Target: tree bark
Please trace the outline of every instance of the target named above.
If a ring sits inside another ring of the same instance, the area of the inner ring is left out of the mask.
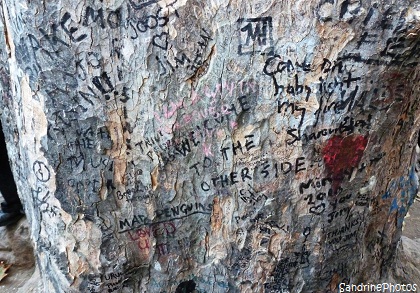
[[[2,0],[1,71],[2,119],[14,174],[30,225],[45,292],[216,292],[336,292],[339,283],[376,283],[389,277],[404,218],[417,192],[418,182],[414,165],[419,126],[419,106],[420,4],[416,1],[285,1],[189,1],[185,0],[52,1]]]

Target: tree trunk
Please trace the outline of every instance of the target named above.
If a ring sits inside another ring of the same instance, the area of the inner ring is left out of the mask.
[[[404,217],[416,194],[418,185],[414,164],[419,125],[419,106],[420,6],[418,1],[365,1],[331,0],[285,1],[156,0],[81,1],[2,0],[1,73],[3,122],[13,170],[30,225],[45,292],[334,292],[340,283],[376,283],[389,277]]]

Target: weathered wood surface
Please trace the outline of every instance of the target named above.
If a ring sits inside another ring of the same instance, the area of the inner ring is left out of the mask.
[[[420,6],[418,1],[220,1],[155,0],[85,1],[44,1],[2,0],[3,27],[1,71],[3,120],[13,167],[29,220],[45,292],[193,292],[320,292],[335,291],[338,283],[375,282],[387,278],[401,230],[402,221],[417,191],[418,182],[413,163],[419,127],[419,97]]]

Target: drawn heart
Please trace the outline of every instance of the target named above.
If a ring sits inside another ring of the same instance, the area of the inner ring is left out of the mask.
[[[168,33],[164,32],[163,33],[153,36],[152,43],[155,46],[160,48],[164,50],[166,50],[168,46],[168,41],[167,39]]]
[[[357,167],[362,157],[368,141],[367,137],[359,135],[351,135],[346,137],[336,136],[331,137],[327,142],[322,151],[325,165],[330,174],[334,177],[340,177],[341,173],[346,170]]]
[[[344,172],[358,166],[363,155],[368,142],[368,137],[360,135],[351,135],[344,137],[335,135],[328,140],[322,150],[323,158],[328,176],[333,179],[332,185],[334,195],[338,190],[344,177]]]
[[[309,212],[314,214],[316,215],[320,215],[324,212],[325,208],[325,204],[323,203],[320,204],[316,206],[312,206],[309,210]]]

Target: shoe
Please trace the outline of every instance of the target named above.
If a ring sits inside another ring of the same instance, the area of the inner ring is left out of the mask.
[[[0,226],[7,226],[15,223],[21,219],[21,218],[25,215],[20,212],[6,213],[2,211],[0,211]]]

